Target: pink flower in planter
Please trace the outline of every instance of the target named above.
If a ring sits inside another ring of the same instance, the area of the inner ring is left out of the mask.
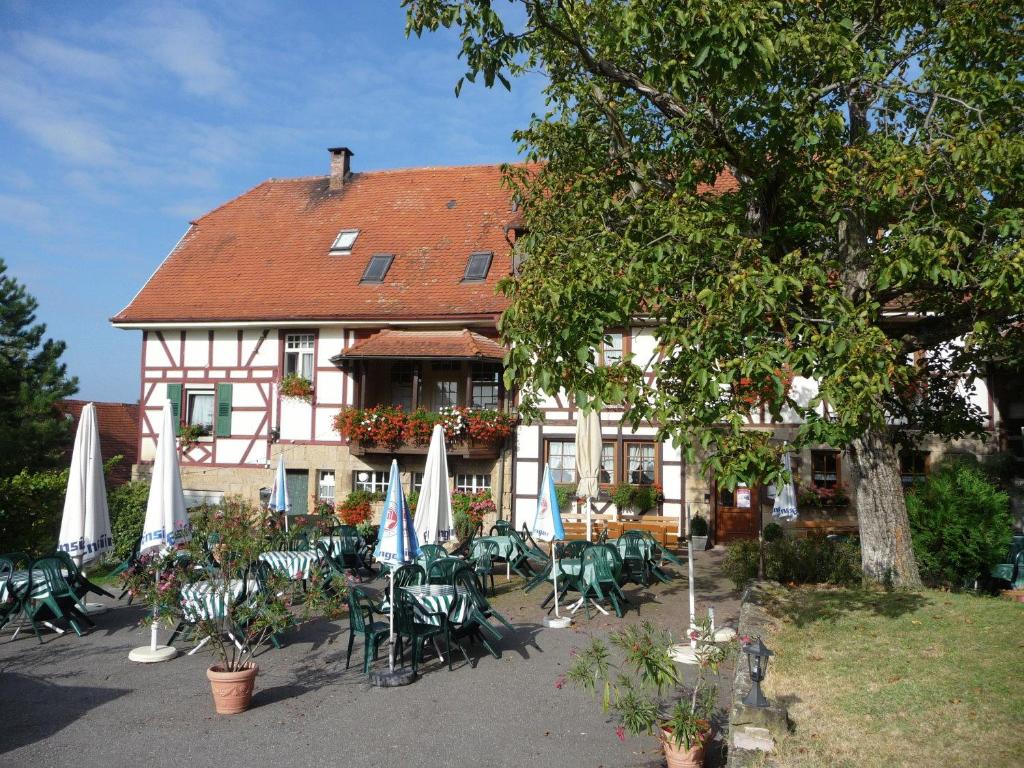
[[[616,727],[615,732],[617,737],[621,742],[625,743],[625,732],[624,727],[620,725]]]

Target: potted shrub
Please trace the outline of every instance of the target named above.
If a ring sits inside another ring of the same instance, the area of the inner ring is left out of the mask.
[[[717,701],[717,676],[721,664],[734,649],[732,645],[714,645],[709,621],[706,617],[690,635],[696,642],[698,663],[692,686],[686,687],[683,675],[671,655],[673,641],[670,633],[657,629],[649,620],[609,634],[608,643],[596,637],[582,650],[573,650],[574,660],[566,676],[575,685],[600,694],[603,711],[612,713],[617,720],[616,734],[623,742],[626,735],[655,734],[660,741],[670,768],[703,765],[705,749],[712,735],[712,721]]]
[[[297,374],[292,373],[283,377],[280,383],[280,390],[281,396],[286,398],[303,400],[308,402],[312,399],[313,393],[312,383],[307,379]]]
[[[691,544],[695,551],[703,551],[707,549],[708,543],[708,535],[709,527],[706,519],[700,515],[696,515],[690,518],[690,536]]]
[[[224,597],[222,616],[203,616],[189,623],[195,640],[214,655],[216,661],[206,670],[216,709],[220,714],[234,714],[248,709],[258,669],[252,657],[272,637],[319,614],[334,619],[342,614],[345,585],[333,584],[330,588],[317,572],[308,579],[301,603],[293,598],[295,581],[274,571],[257,580],[260,553],[270,550],[272,530],[262,524],[261,510],[241,499],[230,499],[215,507],[202,509],[191,517],[192,539],[171,553],[150,558],[129,575],[133,593],[154,607],[163,621],[173,621],[178,614],[196,619],[193,582],[205,582],[205,593]],[[215,551],[216,565],[211,562],[209,549]],[[245,596],[240,592],[245,584]]]
[[[611,500],[622,514],[643,514],[654,507],[658,500],[657,490],[650,486],[643,485],[621,484],[613,487],[611,493]]]
[[[377,501],[377,495],[367,491],[357,490],[351,492],[342,503],[337,505],[337,515],[343,524],[357,526],[369,520],[372,515],[372,502]]]
[[[463,493],[457,492],[452,494],[452,506],[456,535],[460,541],[469,538],[481,523],[486,515],[496,514],[496,506],[492,499],[489,491],[481,491],[477,493]]]

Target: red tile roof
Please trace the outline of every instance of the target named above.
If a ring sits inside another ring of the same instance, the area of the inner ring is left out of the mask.
[[[494,340],[469,330],[453,331],[402,331],[384,329],[344,350],[334,359],[383,358],[414,358],[481,359],[502,360],[507,350]]]
[[[116,323],[283,320],[408,319],[494,317],[506,307],[506,300],[495,293],[496,282],[511,271],[511,251],[504,229],[514,218],[508,190],[502,186],[500,165],[367,172],[352,175],[341,191],[329,192],[327,176],[265,182],[199,218],[131,303],[111,320]],[[495,255],[486,281],[462,283],[470,253],[491,250]],[[382,284],[359,284],[370,258],[377,253],[394,253],[394,261]],[[342,229],[361,231],[349,255],[330,255],[330,247]]]
[[[132,465],[138,463],[139,404],[127,403],[94,402],[100,437],[101,454],[105,462],[117,454],[124,457],[111,472],[108,481],[111,486],[130,481]],[[72,437],[67,449],[67,458],[70,459],[74,436],[82,410],[89,401],[83,400],[63,400],[58,404],[58,408],[73,419]]]

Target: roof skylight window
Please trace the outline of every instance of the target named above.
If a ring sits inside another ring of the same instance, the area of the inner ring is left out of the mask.
[[[330,249],[331,254],[350,254],[359,233],[359,229],[352,229],[350,230],[343,230],[339,233]]]
[[[394,257],[393,254],[382,253],[373,255],[361,279],[360,283],[382,283],[390,267]]]
[[[477,282],[485,280],[488,274],[493,255],[493,252],[480,252],[471,254],[464,275],[463,282]]]

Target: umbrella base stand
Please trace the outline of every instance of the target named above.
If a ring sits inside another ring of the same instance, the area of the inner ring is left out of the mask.
[[[570,626],[572,621],[571,617],[547,617],[543,619],[543,625],[548,628],[566,628]]]
[[[175,658],[178,654],[178,650],[172,646],[158,645],[155,649],[149,645],[136,648],[129,652],[129,660],[140,663],[154,663],[166,661]]]
[[[108,607],[99,603],[89,602],[85,604],[83,611],[82,606],[78,606],[78,609],[87,615],[91,616],[104,614],[109,610]]]
[[[671,658],[680,663],[690,665],[695,665],[699,663],[697,653],[695,648],[688,644],[677,644],[670,647],[669,654]]]
[[[397,687],[408,685],[412,683],[417,679],[418,675],[410,669],[398,669],[393,671],[383,670],[372,670],[369,675],[369,681],[371,685],[384,688]]]

